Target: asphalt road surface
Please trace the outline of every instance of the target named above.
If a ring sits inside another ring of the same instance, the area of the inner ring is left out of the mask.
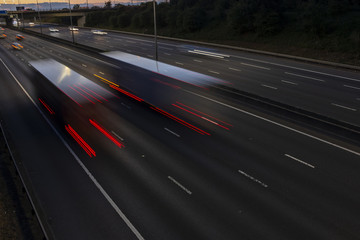
[[[159,61],[209,75],[228,81],[230,83],[225,85],[227,90],[233,88],[248,92],[283,103],[356,125],[360,127],[360,77],[358,72],[342,70],[329,67],[261,55],[226,49],[200,46],[182,43],[177,41],[159,40]],[[74,31],[75,42],[105,51],[113,51],[118,50],[151,59],[155,58],[154,40],[151,38],[110,32],[106,35],[94,35],[90,29],[80,28],[79,31]],[[55,37],[72,41],[72,34],[67,27],[57,26],[58,32],[54,33],[49,30],[46,24],[43,28],[43,33]],[[29,30],[39,31],[39,28],[35,26]]]
[[[7,38],[0,41],[0,71],[1,75],[0,100],[0,115],[16,158],[25,170],[40,206],[46,224],[51,230],[51,237],[58,239],[359,239],[360,233],[359,215],[360,185],[360,147],[356,146],[266,114],[245,108],[239,103],[201,88],[184,83],[123,63],[106,62],[91,55],[34,37],[25,35],[22,51],[13,50],[10,45],[17,32],[7,29]],[[81,106],[57,89],[31,66],[31,61],[53,59],[112,93],[112,97],[98,101],[85,98]],[[357,100],[353,89],[344,88],[340,92]],[[114,88],[114,83],[134,91],[120,91]],[[355,114],[339,114],[351,120],[358,121]],[[80,144],[72,136],[77,134],[85,141]],[[262,72],[245,69],[241,72],[251,71],[260,78]],[[145,98],[152,106],[135,98]],[[341,108],[335,108],[334,112],[345,111]],[[327,106],[324,111],[333,107]]]

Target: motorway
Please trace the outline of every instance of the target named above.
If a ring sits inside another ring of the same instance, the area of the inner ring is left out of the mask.
[[[360,188],[360,147],[326,135],[274,116],[245,107],[241,103],[201,88],[181,82],[120,62],[107,62],[95,55],[24,34],[23,51],[12,50],[10,44],[15,38],[16,31],[6,29],[8,37],[0,41],[0,117],[15,156],[26,172],[40,207],[44,223],[50,228],[50,239],[360,239],[359,207]],[[86,99],[83,103],[78,104],[56,88],[33,68],[32,62],[51,58],[112,93],[112,97],[99,101]],[[355,89],[346,88],[338,89],[336,84],[345,84],[346,79],[327,78],[329,92],[313,95],[308,92],[313,98],[330,96],[358,108]],[[311,104],[317,101],[303,102],[355,124],[359,122],[358,112],[335,107]],[[64,128],[70,125],[97,154],[84,150]],[[240,73],[251,74],[260,79],[269,74],[244,65]],[[299,82],[299,86],[323,87],[312,83]],[[133,91],[116,91],[114,83]],[[356,73],[346,72],[346,77],[356,79]],[[332,69],[329,74],[342,74],[342,70]],[[238,75],[229,74],[228,82]],[[106,129],[101,132],[94,122]],[[137,100],[142,97],[152,105]],[[111,135],[112,141],[105,136],[104,131]],[[218,64],[219,69],[230,63]],[[283,67],[272,65],[271,70]],[[184,55],[180,60],[191,59]],[[279,93],[274,98],[283,96]],[[200,58],[205,61],[216,61]]]
[[[360,127],[360,75],[356,72],[278,58],[233,50],[192,45],[175,41],[159,40],[159,61],[223,79],[230,83],[225,86],[226,91],[233,89],[241,90],[283,103],[356,125]],[[74,31],[75,42],[105,51],[122,51],[151,59],[155,57],[154,42],[153,38],[111,32],[103,36],[93,34],[90,30],[81,27],[79,31]],[[66,27],[57,26],[59,32],[51,33],[46,26],[42,33],[55,37],[72,41],[71,31]],[[39,31],[38,27],[27,29]],[[191,51],[195,49],[206,52]],[[224,86],[216,86],[223,89]]]

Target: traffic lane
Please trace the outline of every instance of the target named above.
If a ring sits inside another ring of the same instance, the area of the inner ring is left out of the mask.
[[[82,169],[78,165],[71,154],[25,95],[11,76],[6,73],[7,69],[1,64],[2,79],[1,96],[1,112],[2,118],[12,144],[16,160],[20,162],[31,180],[31,185],[35,191],[36,197],[40,203],[46,217],[44,221],[48,222],[56,239],[72,239],[76,238],[99,239],[104,237],[113,239],[117,238],[136,239],[125,224],[119,217]],[[17,78],[21,81],[29,81],[24,75],[17,74]],[[114,225],[118,226],[118,231],[111,230]]]
[[[288,140],[289,134],[281,135],[278,129],[271,130],[271,126],[264,126],[259,129],[259,125],[251,128],[252,123],[249,120],[240,134],[234,134],[230,142],[222,139],[222,143],[226,142],[226,144],[207,147],[207,151],[213,150],[215,153],[207,153],[212,156],[217,153],[222,153],[223,159],[232,159],[224,157],[231,151],[224,146],[232,146],[232,149],[239,149],[239,155],[248,160],[246,164],[249,171],[245,168],[244,172],[249,172],[249,176],[255,176],[272,186],[277,186],[277,191],[289,193],[294,202],[303,206],[310,212],[321,208],[324,212],[317,213],[319,217],[325,221],[329,219],[336,219],[336,216],[343,218],[345,223],[342,227],[345,229],[351,226],[358,213],[354,213],[353,210],[359,197],[356,193],[359,180],[355,169],[359,168],[358,163],[359,157],[328,146],[328,145],[309,140],[296,134],[290,134],[292,137]],[[316,167],[315,175],[309,175],[312,168],[304,164],[305,160]],[[239,136],[245,136],[244,143],[237,145],[239,141]],[[333,212],[337,213],[328,218],[321,217]],[[333,206],[338,206],[338,212],[332,209]],[[295,166],[299,167],[299,172],[293,170]],[[253,135],[259,131],[259,137]],[[232,164],[236,166],[237,158]],[[288,156],[296,156],[297,160]],[[332,224],[338,225],[338,223],[333,221]],[[314,186],[309,186],[309,183],[314,184]],[[242,120],[235,122],[244,122],[243,118]],[[260,139],[266,139],[265,143]],[[249,132],[244,131],[249,128]],[[290,197],[285,194],[285,198]],[[264,132],[268,133],[264,136]],[[259,147],[262,151],[258,151]],[[320,173],[317,169],[321,169]],[[355,231],[353,229],[348,232]]]
[[[187,180],[180,181],[183,183],[185,182],[185,186],[193,186],[190,188],[195,189],[194,194],[195,196],[196,192],[200,195],[205,196],[199,204],[201,204],[194,209],[198,209],[196,210],[191,210],[192,214],[193,214],[198,211],[199,211],[199,206],[201,206],[205,205],[203,201],[207,202],[211,201],[211,199],[215,197],[211,196],[213,195],[207,196],[203,192],[204,187],[199,187],[199,191],[195,191],[197,190],[196,184],[202,185],[196,181],[192,181],[198,179],[192,179],[190,172],[187,169],[186,174],[183,178]],[[282,236],[282,235],[287,236],[289,236],[290,232],[292,233],[291,229],[294,229],[292,223],[287,223],[288,230],[285,235],[285,233],[284,232],[279,230],[276,226],[278,226],[282,222],[284,225],[284,220],[279,222],[279,220],[273,220],[273,224],[271,224],[267,222],[263,224],[264,227],[267,226],[271,225],[272,227],[267,232],[268,235],[272,231],[271,235]],[[254,221],[251,222],[257,222],[257,225],[263,225],[258,222],[265,216],[263,215],[268,215],[269,209],[261,209],[260,213],[256,213],[259,214],[258,219],[254,220],[254,218],[250,213],[250,217],[247,217],[247,222],[249,219]],[[228,205],[219,204],[221,205],[219,207],[218,205],[219,211],[220,213],[211,217],[217,219],[227,211],[225,211]],[[141,153],[146,156],[145,160],[152,160],[152,158],[156,159],[159,157],[157,156],[150,156],[153,154],[149,153],[139,152],[138,157],[136,157],[141,159],[140,156]],[[225,187],[223,186],[219,187],[219,189],[217,189],[219,184],[215,184],[211,183],[212,188],[217,188],[212,191],[216,194],[220,194],[224,192],[220,190]],[[170,163],[172,166],[177,159],[174,156],[174,154],[171,154],[172,157],[170,158],[165,157],[166,161]],[[275,204],[270,206],[273,206],[271,207],[276,209],[278,208],[282,209],[284,208],[284,204]],[[233,193],[235,192],[233,191],[229,191],[226,195],[232,196],[229,198],[234,198],[234,195],[238,195]],[[213,204],[215,205],[210,208],[212,213],[217,212],[216,210],[217,204]],[[106,173],[106,177],[112,176],[112,174],[109,174],[109,171],[104,170],[99,172],[104,173]],[[164,169],[164,166],[154,166],[156,170],[157,169]],[[136,165],[135,170],[137,172],[141,171],[140,167]],[[209,180],[217,177],[212,174],[211,174],[208,181],[211,181]],[[145,182],[154,181],[154,177],[151,178],[153,179],[149,179],[143,181]],[[143,176],[147,175],[144,172],[140,172],[140,174]],[[151,121],[147,121],[150,123],[158,122],[155,120]],[[219,180],[215,179],[212,181],[224,181],[220,178]],[[130,163],[133,163],[134,159],[126,162]],[[151,187],[151,189],[159,189],[159,188],[155,186],[156,187]],[[236,214],[237,216],[237,212],[234,207],[234,215]],[[94,169],[98,169],[100,167],[101,169],[101,166],[96,166],[98,167],[94,167]],[[268,217],[270,218],[274,218],[273,214],[272,214]],[[309,229],[307,229],[306,233],[310,235]],[[235,230],[233,229],[230,230],[226,232],[232,232]],[[240,236],[236,234],[235,235],[229,239],[233,239],[234,236]],[[119,182],[117,181],[104,181],[107,182]],[[279,215],[282,215],[278,213],[277,212],[277,217],[280,218]],[[150,143],[154,142],[153,140],[151,141],[145,141]],[[203,177],[207,174],[206,173],[202,173]],[[202,224],[209,225],[209,223],[205,224],[202,220]],[[316,234],[314,235],[318,235],[319,234],[317,229]],[[160,145],[155,142],[155,146],[156,146]],[[139,145],[138,143],[136,148],[139,149]],[[124,129],[128,128],[128,126],[124,126]],[[150,163],[154,165],[154,160]],[[91,163],[95,162],[95,163],[99,161],[91,161]],[[202,171],[204,171],[203,166],[201,166]],[[165,180],[166,173],[163,174]],[[153,125],[150,127],[154,128],[154,124],[150,124]],[[242,198],[247,198],[249,197],[242,196]],[[232,217],[230,216],[226,215],[227,218]],[[201,219],[199,216],[195,219]],[[254,232],[250,232],[249,234],[254,234]],[[216,229],[220,228],[219,224]],[[168,191],[165,195],[169,195]],[[247,209],[243,211],[249,211],[249,209]],[[284,211],[284,212],[288,213],[290,211]],[[104,162],[104,159],[99,162]],[[187,209],[191,208],[188,205]],[[261,205],[256,207],[261,208]],[[117,123],[119,121],[113,120]],[[195,160],[189,159],[193,162]],[[205,186],[210,184],[206,183]],[[171,129],[175,129],[172,126]],[[129,137],[125,137],[126,140]],[[128,147],[131,144],[127,144]],[[111,167],[112,170],[115,167]],[[200,174],[194,174],[196,176]],[[190,180],[188,184],[187,185],[188,180]],[[243,202],[242,205],[246,205]],[[235,219],[232,221],[236,221],[236,217]],[[284,237],[284,239],[285,239],[289,237]],[[138,114],[136,114],[138,119]],[[181,162],[185,160],[184,158]],[[244,201],[243,199],[240,203]],[[209,239],[207,238],[209,237],[205,238],[203,239]],[[109,158],[104,158],[107,159],[111,159]],[[122,133],[122,137],[124,136]],[[189,169],[193,169],[195,168],[191,168]],[[95,173],[96,175],[96,171],[94,171]],[[222,176],[225,174],[221,174]],[[241,199],[240,197],[238,201]],[[123,172],[122,174],[119,175],[123,175]],[[275,201],[278,202],[279,200]],[[279,205],[280,207],[276,206]],[[140,115],[143,116],[143,114]],[[147,116],[146,119],[148,119]],[[179,176],[179,174],[176,175]],[[239,189],[236,190],[239,191]],[[298,218],[300,218],[299,215]],[[312,231],[311,234],[313,234]],[[217,237],[214,238],[217,239]],[[149,182],[148,185],[150,184]]]
[[[178,133],[178,132],[177,131],[177,133]],[[251,157],[250,158],[251,160]],[[271,157],[270,156],[270,158],[271,158]]]
[[[263,158],[267,160],[274,158],[275,160],[277,156],[272,157],[271,154],[268,154],[266,158]],[[216,157],[216,152],[218,152],[219,154],[220,151],[215,151],[215,153],[208,153],[208,158],[210,155],[213,159],[215,155]],[[218,175],[224,176],[228,176],[229,175],[229,171],[228,173],[223,173]],[[222,154],[222,157],[226,159],[228,155],[229,154]],[[193,181],[189,181],[189,184],[187,185],[194,185]],[[207,149],[211,149],[215,148],[213,146],[211,147],[206,146]],[[254,156],[247,158],[250,160],[254,160]],[[228,151],[229,149],[224,150],[226,151],[221,151],[227,153],[230,151]],[[176,130],[175,131],[176,133],[181,134],[181,130],[180,132]],[[275,208],[276,204],[274,204],[273,206],[272,204],[272,208]],[[216,176],[215,174],[211,174],[213,175],[213,178],[217,177]],[[202,141],[201,144],[202,145],[206,144]],[[266,210],[262,211],[262,213],[263,215],[265,211],[266,213]],[[317,203],[322,202],[317,199],[319,201],[316,201]],[[218,166],[218,168],[222,168],[222,166]],[[298,179],[300,183],[302,179],[301,177],[300,181],[299,179]],[[284,181],[284,179],[280,179],[280,181]],[[315,196],[312,200],[316,199],[316,197]],[[227,188],[224,186],[222,186],[222,188]],[[233,191],[228,191],[234,193],[234,189]],[[243,211],[250,210],[246,208],[244,208],[247,209]],[[173,130],[175,129],[171,128],[169,128]],[[235,170],[234,168],[234,172],[235,174]],[[224,181],[223,179],[220,181]],[[213,184],[211,185],[215,185],[217,184]],[[292,187],[290,184],[290,188]],[[220,192],[222,191],[218,191],[216,192]],[[200,168],[204,168],[204,165],[203,167]],[[237,191],[239,191],[238,188]],[[243,196],[242,200],[244,198]],[[327,222],[327,220],[324,221]],[[198,141],[193,141],[196,142]],[[267,171],[269,170],[268,168]],[[276,211],[279,212],[281,211]],[[281,215],[280,212],[279,214]],[[300,173],[299,175],[301,175]],[[254,176],[253,174],[252,176]],[[263,199],[262,197],[261,199]],[[321,200],[323,200],[322,198]],[[267,224],[269,224],[268,222]],[[256,177],[256,174],[255,175]],[[301,194],[300,195],[301,197]]]
[[[204,213],[209,213],[214,214],[214,211],[209,211],[209,209],[206,209],[206,211],[202,210],[202,215],[196,215],[194,214],[201,210],[201,206],[204,204],[200,204],[195,207],[192,207],[190,213],[186,212],[189,216],[191,212],[192,217],[187,216],[191,218],[186,220],[186,222],[190,222],[190,219],[196,219],[197,222],[201,222],[201,225],[209,226],[210,225],[214,226],[212,227],[203,232],[200,232],[199,235],[204,235],[207,237],[202,237],[199,239],[219,239],[219,233],[216,233],[222,228],[226,226],[227,225],[220,227],[219,223],[215,222],[215,223],[210,224],[208,219],[218,219],[220,215],[209,216],[203,217]],[[99,150],[96,150],[97,154],[96,160],[98,160],[93,162],[104,164],[104,161],[105,163],[107,159],[112,161],[113,157],[105,157],[105,159],[101,159],[101,150],[99,155]],[[84,123],[84,121],[79,121],[81,120],[76,121],[73,119],[70,121],[74,124],[71,125],[76,129],[81,129]],[[228,239],[232,239],[235,237],[233,236],[238,236],[237,234],[233,235],[229,235],[225,233],[229,232],[233,232],[234,230],[230,230],[226,231],[223,231],[220,236],[225,238]],[[192,230],[185,231],[192,234],[188,237],[192,236],[193,237],[196,232],[203,228],[200,226],[196,226],[197,230],[192,229],[193,226],[194,228],[195,223],[190,225]],[[112,188],[114,188],[113,183],[116,182],[129,182],[130,177],[127,177],[127,178],[119,180],[118,178],[116,181],[100,181],[107,183],[105,182],[111,183]],[[84,138],[84,134],[79,134],[85,139],[89,140],[88,134],[89,136],[89,129],[83,129],[83,131],[78,133],[82,133],[86,132],[87,134]],[[117,169],[114,173],[116,178],[119,173],[121,177],[125,177],[127,170],[125,173],[121,173]],[[107,178],[112,176],[112,174],[107,171],[101,171],[100,169],[100,174],[105,174]],[[97,176],[97,173],[101,167],[102,166],[98,166],[94,168],[93,175]],[[182,214],[177,214],[177,217],[171,216],[173,217],[165,218],[166,219],[162,221],[164,222],[169,222],[168,218],[172,219],[176,219]],[[152,156],[151,152],[148,154],[142,154],[146,156],[146,159],[154,157],[155,159],[158,154],[156,154],[156,156]],[[184,210],[182,209],[188,209],[191,207],[189,206],[185,207],[180,207],[176,206],[178,207],[174,207],[174,209],[181,209],[182,213]],[[137,198],[133,200],[129,200],[131,204],[132,202],[133,204],[136,199],[140,199],[143,200],[145,196],[138,196]],[[165,187],[163,186],[152,186],[151,189],[165,189]],[[183,236],[179,238],[184,240],[184,234],[179,232],[173,235],[178,236]],[[139,145],[141,144],[136,144],[136,148],[137,152],[136,153],[138,159],[140,155],[141,154],[137,154],[139,150],[140,146]],[[104,141],[100,139],[99,140],[98,144],[89,144],[92,146],[99,146]],[[136,159],[129,159],[129,158],[131,154],[127,154],[127,163],[128,161],[131,163]],[[145,190],[139,190],[139,186],[135,188],[131,186],[131,189],[135,189],[141,193],[145,192]],[[146,217],[143,216],[144,212],[139,213],[138,211],[134,216],[142,216],[142,219]],[[169,204],[178,202],[178,199],[170,199]],[[144,182],[148,184],[149,181],[154,181],[154,177],[151,178],[153,179],[147,179]],[[169,197],[170,195],[169,191],[165,191],[167,192],[161,194]],[[162,239],[161,234],[157,233],[157,239]],[[173,226],[175,226],[185,225],[178,222]],[[149,175],[149,174],[145,172],[141,172],[142,174],[141,176]],[[164,227],[165,226],[161,226],[161,228],[159,226],[154,228],[155,229],[163,229]],[[117,193],[118,195],[123,196],[124,196],[124,192],[120,190],[121,194]],[[136,138],[139,139],[143,139],[144,137],[145,136],[140,136]],[[152,146],[153,152],[155,147],[156,149],[157,144],[156,143],[153,147]],[[119,191],[119,187],[117,183],[116,188],[116,190]],[[165,208],[165,203],[160,205],[163,207],[161,208]],[[78,113],[73,117],[76,118],[80,114]],[[139,165],[136,169],[138,174],[139,170]],[[130,143],[126,142],[127,146],[131,146]],[[101,114],[108,117],[111,114],[105,114],[107,115]],[[163,175],[165,180],[168,180],[165,178],[166,174],[166,173]],[[174,188],[174,191],[178,191],[177,188]],[[160,156],[164,155],[162,154],[164,153],[160,152]],[[98,179],[102,179],[101,177],[95,177]],[[129,198],[129,194],[126,194],[127,198]],[[151,218],[150,222],[154,222],[153,218],[152,220]],[[127,125],[123,128],[128,129]],[[131,182],[136,182],[135,180],[131,180]],[[116,195],[115,193],[110,195],[112,196]],[[126,136],[125,134],[125,139],[129,139]],[[172,187],[175,185],[168,184]],[[149,142],[153,142],[150,138]],[[147,196],[146,198],[148,199],[151,197]],[[158,198],[155,202],[159,202]],[[136,113],[137,117],[139,116],[138,112],[137,114]],[[131,129],[131,133],[133,133],[133,130]],[[153,210],[154,207],[149,208]],[[94,115],[98,117],[98,114]],[[114,121],[117,123],[118,125],[118,121]],[[124,137],[123,133],[121,136]],[[113,200],[117,201],[116,198]],[[164,211],[166,212],[164,213],[168,212],[170,211]],[[144,143],[147,144],[147,141]],[[127,104],[124,106],[128,106]],[[174,158],[174,156],[171,157]],[[123,167],[120,168],[123,169]],[[202,221],[199,220],[202,219]],[[158,221],[155,222],[158,223]],[[110,151],[105,151],[108,152]],[[151,216],[153,215],[148,215]]]
[[[97,149],[96,161],[91,161],[87,163],[94,173],[104,184],[116,201],[120,201],[124,207],[124,211],[130,211],[130,215],[139,221],[136,225],[142,226],[145,236],[156,236],[156,239],[183,239],[187,238],[208,239],[217,239],[221,238],[234,239],[239,236],[235,227],[224,219],[224,208],[220,213],[203,202],[199,202],[193,199],[193,195],[188,193],[171,181],[172,179],[185,185],[177,173],[184,171],[171,166],[171,162],[179,162],[183,160],[151,136],[145,134],[130,122],[112,116],[110,119],[114,122],[114,126],[104,123],[106,119],[101,119],[100,123],[108,129],[112,129],[124,139],[125,147],[114,158],[114,151],[98,136],[99,140],[93,144]],[[139,114],[142,118],[146,118],[133,109],[129,110],[124,106],[124,111],[135,111],[132,115],[139,119]],[[98,150],[102,144],[107,151]],[[222,205],[220,201],[213,205]],[[194,195],[201,194],[195,191]],[[135,209],[130,208],[135,205]]]
[[[194,219],[200,219],[198,218],[200,217],[196,218]],[[49,97],[46,98],[49,99]],[[207,238],[206,238],[204,239],[209,239]],[[214,227],[214,229],[215,229],[215,228]]]

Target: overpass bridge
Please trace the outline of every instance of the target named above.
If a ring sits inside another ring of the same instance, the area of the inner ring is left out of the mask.
[[[71,14],[68,9],[64,10],[41,11],[40,10],[41,19],[45,20],[51,18],[63,18],[67,22],[70,16],[73,18],[73,24],[77,26],[83,27],[85,25],[86,21],[86,17],[89,12],[93,12],[97,10],[91,9],[87,9],[71,10]],[[38,13],[39,12],[31,10],[33,11],[8,11],[7,14],[4,14],[4,18],[8,19],[7,21],[7,25],[10,24],[12,19],[16,19],[16,15],[20,18],[21,14],[23,14],[24,21],[35,22],[38,17]],[[1,14],[0,17],[1,19]]]

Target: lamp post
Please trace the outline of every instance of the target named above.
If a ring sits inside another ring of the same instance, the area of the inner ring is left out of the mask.
[[[157,31],[156,16],[156,2],[157,1],[153,0],[153,4],[154,16],[154,28],[155,44],[155,60],[158,61],[158,50],[157,35]]]
[[[70,0],[68,1],[69,5],[70,19],[71,28],[70,28],[72,35],[72,41],[74,45],[75,43],[74,33],[73,26],[72,18],[71,7]]]
[[[40,25],[40,32],[42,35],[42,26],[40,13],[38,0],[37,1],[37,6],[38,14]]]
[[[22,27],[24,30],[24,20],[23,13],[23,9],[21,9],[21,15]],[[19,10],[21,6],[20,5],[20,0],[18,0]]]

